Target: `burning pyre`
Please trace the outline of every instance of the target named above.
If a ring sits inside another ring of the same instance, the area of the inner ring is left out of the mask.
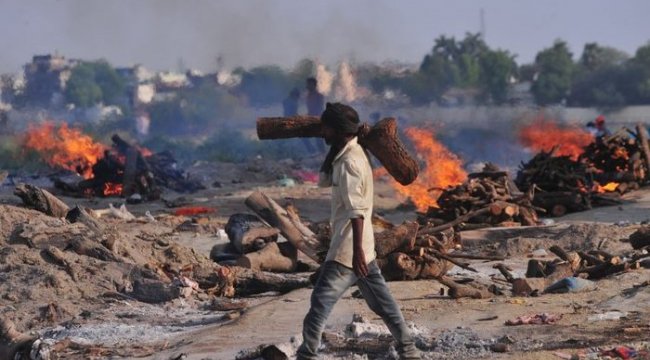
[[[97,142],[79,129],[71,128],[65,123],[58,125],[51,122],[47,122],[39,126],[30,127],[25,134],[23,142],[25,149],[37,152],[47,164],[53,167],[71,171],[81,176],[84,180],[70,182],[60,178],[53,179],[56,187],[70,195],[85,196],[128,196],[139,193],[143,199],[152,200],[159,198],[161,185],[180,192],[193,191],[204,188],[200,183],[188,179],[184,171],[177,169],[175,160],[170,152],[153,153],[147,149],[130,144],[118,135],[112,136],[113,145],[109,147]]]
[[[637,126],[636,132],[623,128],[614,134],[591,140],[588,144],[583,145],[583,135],[587,133],[573,127],[561,128],[549,121],[535,123],[523,129],[521,135],[530,141],[526,144],[531,148],[541,151],[526,163],[522,163],[516,181],[517,185],[523,190],[536,189],[534,204],[547,210],[551,215],[560,216],[567,212],[587,210],[594,205],[609,205],[617,203],[617,197],[630,190],[637,189],[646,182],[649,165],[650,152],[646,155],[644,149],[648,147],[645,131],[641,126]],[[528,136],[532,133],[541,135],[539,137]],[[576,141],[573,143],[560,143],[560,141]],[[550,129],[548,134],[544,136],[546,129]]]
[[[393,179],[390,179],[392,187],[400,194],[406,198],[410,199],[419,211],[425,211],[430,207],[436,207],[438,198],[444,189],[448,187],[460,184],[467,178],[467,174],[463,168],[461,159],[452,152],[435,138],[435,133],[430,130],[420,129],[411,127],[404,130],[405,134],[413,144],[416,152],[420,160],[424,164],[418,177],[415,182],[407,186],[403,186]],[[383,174],[381,170],[376,173]]]

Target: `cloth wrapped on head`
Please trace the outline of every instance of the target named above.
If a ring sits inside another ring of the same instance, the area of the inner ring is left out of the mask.
[[[357,112],[350,106],[339,103],[327,103],[326,107],[321,116],[321,123],[332,128],[336,131],[343,134],[355,134],[358,132],[360,124],[360,120]]]

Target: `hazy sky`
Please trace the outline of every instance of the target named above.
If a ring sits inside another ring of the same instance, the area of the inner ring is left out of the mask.
[[[617,47],[633,55],[636,48],[650,40],[650,0],[439,0],[407,0],[397,1],[375,0],[266,0],[234,0],[230,1],[166,0],[0,0],[0,73],[16,71],[35,54],[58,52],[66,57],[89,59],[105,58],[115,65],[122,66],[140,63],[155,69],[177,69],[182,60],[184,66],[208,71],[216,68],[216,58],[221,55],[227,67],[274,63],[289,67],[304,57],[314,57],[328,64],[344,58],[380,62],[386,60],[417,63],[432,47],[433,39],[443,34],[461,37],[467,32],[477,32],[480,28],[480,8],[485,10],[486,40],[490,46],[503,48],[517,54],[519,63],[532,61],[537,51],[551,45],[556,38],[566,39],[575,55],[579,55],[585,42],[597,41],[602,44]]]

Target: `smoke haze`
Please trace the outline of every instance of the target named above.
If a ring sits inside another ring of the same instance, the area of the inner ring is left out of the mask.
[[[226,67],[249,66],[272,63],[287,67],[308,56],[328,65],[344,59],[381,62],[387,60],[416,63],[430,50],[434,38],[443,34],[460,37],[467,31],[478,32],[481,28],[479,14],[482,7],[485,11],[486,40],[490,46],[504,48],[518,54],[519,63],[532,61],[537,51],[552,44],[556,38],[567,39],[575,54],[579,54],[585,42],[596,41],[631,53],[650,39],[650,23],[646,18],[650,11],[650,2],[643,0],[615,2],[605,0],[543,1],[506,0],[502,1],[472,0],[464,2],[415,0],[402,2],[361,0],[351,2],[342,0],[311,2],[296,0],[270,1],[259,0],[239,1],[166,0],[112,1],[65,0],[56,1],[36,0],[0,0],[0,73],[15,72],[35,54],[58,52],[67,57],[89,59],[104,58],[118,66],[141,63],[154,69],[196,68],[207,71],[216,70],[219,56]]]

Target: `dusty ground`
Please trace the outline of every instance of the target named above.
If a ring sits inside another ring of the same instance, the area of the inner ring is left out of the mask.
[[[154,359],[234,359],[240,351],[261,345],[285,343],[300,333],[302,319],[308,308],[310,289],[302,289],[283,295],[267,294],[248,299],[249,306],[243,313],[210,311],[208,296],[203,294],[174,300],[163,304],[147,304],[124,297],[110,296],[122,282],[132,279],[133,274],[114,264],[76,256],[69,259],[82,275],[76,282],[59,266],[47,262],[20,239],[18,226],[24,223],[58,229],[84,234],[83,225],[70,225],[34,212],[16,209],[20,200],[11,194],[13,187],[9,180],[0,187],[0,238],[1,254],[0,315],[14,319],[20,330],[38,332],[52,341],[69,337],[77,343],[98,346],[94,353],[86,348],[68,353],[68,358],[144,357]],[[634,345],[638,347],[650,339],[650,286],[633,288],[650,279],[650,270],[640,270],[614,276],[597,282],[597,289],[585,293],[528,298],[498,297],[492,300],[452,300],[439,296],[440,285],[434,281],[393,282],[388,284],[402,307],[406,319],[418,329],[420,345],[426,348],[426,359],[451,359],[495,358],[504,359],[560,359],[554,353],[574,354],[596,346]],[[290,176],[297,166],[287,162],[271,168],[260,163],[243,165],[201,164],[189,170],[209,185],[217,181],[221,185],[187,196],[191,204],[216,208],[201,230],[177,227],[188,218],[171,216],[163,201],[127,206],[138,217],[149,211],[159,222],[109,220],[109,227],[120,234],[130,271],[142,271],[151,259],[181,267],[191,262],[204,264],[213,245],[220,241],[216,233],[233,213],[246,211],[243,201],[253,190],[261,190],[277,199],[291,199],[304,217],[316,221],[328,217],[328,192],[309,184],[280,188],[277,181],[283,174]],[[525,229],[490,229],[463,233],[465,250],[498,253],[508,256],[507,262],[521,276],[533,250],[557,244],[568,249],[590,249],[601,242],[607,251],[619,254],[629,250],[629,245],[622,241],[644,221],[650,218],[650,190],[642,190],[628,195],[624,204],[565,216],[549,226]],[[352,297],[352,288],[337,305],[328,323],[327,332],[342,334],[354,315],[361,314],[372,323],[381,323],[360,299]],[[376,185],[376,210],[394,222],[416,217],[414,213],[394,210],[400,202],[386,183]],[[504,322],[517,316],[543,312],[562,314],[563,318],[555,325],[504,326]],[[69,205],[81,204],[96,209],[106,208],[109,202],[117,203],[122,199],[80,199],[63,197]],[[511,341],[509,352],[502,354],[490,351],[489,346],[505,336]],[[590,321],[590,317],[615,310],[626,314],[620,320]],[[496,273],[491,262],[474,262],[483,277]],[[391,358],[387,346],[381,355],[371,354],[366,358]],[[36,241],[51,245],[58,238],[53,235]],[[330,356],[334,358],[364,358],[349,353]],[[165,193],[164,198],[174,199],[182,194]],[[48,185],[46,181],[31,179],[44,186]]]

